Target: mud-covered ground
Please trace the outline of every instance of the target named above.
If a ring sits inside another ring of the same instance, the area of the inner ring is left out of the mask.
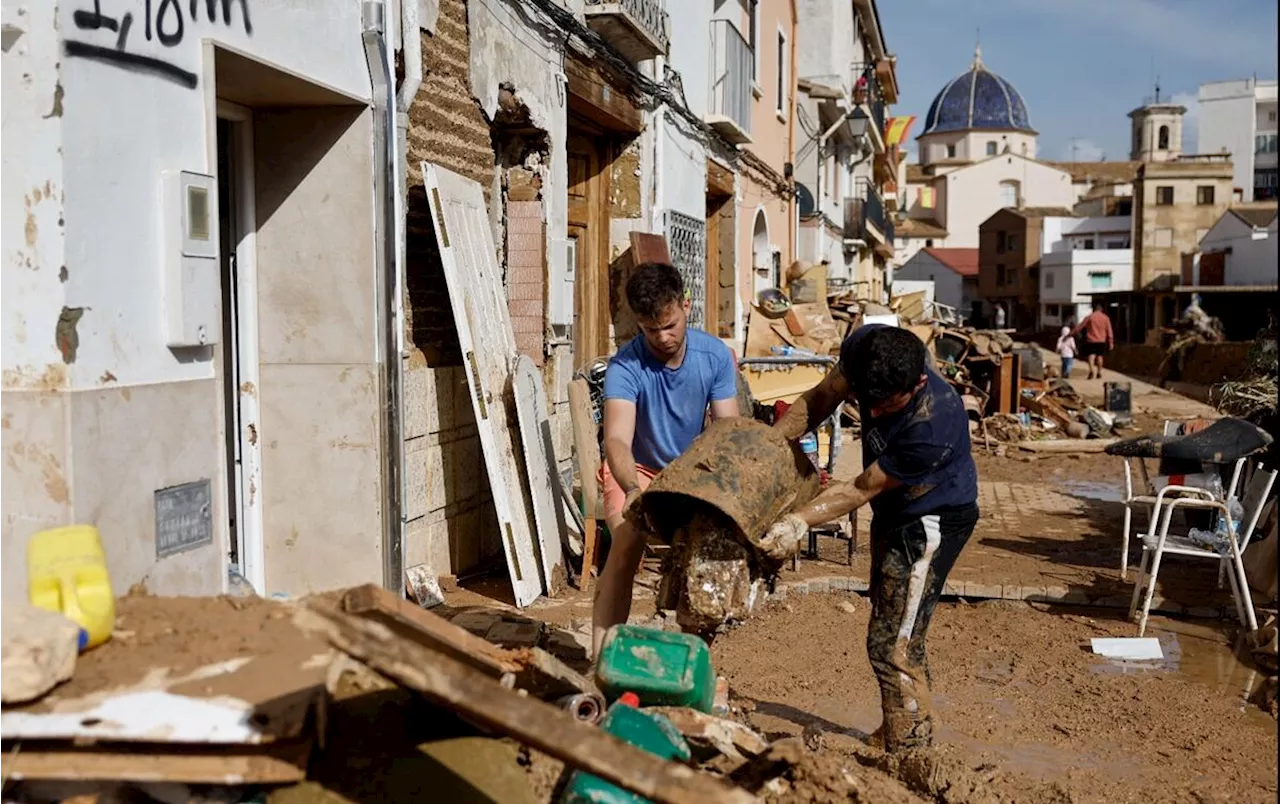
[[[1103,611],[1037,608],[1023,602],[993,601],[980,604],[944,603],[937,608],[928,643],[938,717],[942,775],[934,784],[956,786],[946,801],[1276,801],[1277,731],[1274,719],[1243,698],[1261,679],[1233,656],[1224,623],[1158,620],[1151,635],[1161,638],[1167,660],[1138,666],[1108,662],[1090,653],[1090,638],[1133,635],[1133,627],[1116,614]],[[771,736],[806,735],[822,756],[847,763],[872,754],[855,740],[879,726],[878,690],[864,648],[869,606],[862,597],[794,596],[715,642],[712,657],[758,728]]]

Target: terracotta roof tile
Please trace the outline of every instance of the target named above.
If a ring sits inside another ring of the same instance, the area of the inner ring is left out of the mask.
[[[1072,177],[1074,183],[1125,183],[1132,182],[1136,176],[1139,162],[1123,161],[1113,161],[1111,162],[1045,162],[1045,164],[1069,173]]]
[[[978,275],[979,265],[979,248],[933,248],[922,249],[939,262],[949,268],[962,277],[972,277]]]

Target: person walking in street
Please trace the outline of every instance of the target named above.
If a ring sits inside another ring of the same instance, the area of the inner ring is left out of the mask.
[[[1072,371],[1077,349],[1075,339],[1071,331],[1075,320],[1071,319],[1063,326],[1055,349],[1062,360],[1061,371],[1063,379],[1069,379]]]
[[[647,535],[625,518],[625,513],[661,469],[687,449],[702,431],[708,407],[713,420],[738,416],[737,372],[733,354],[721,340],[705,332],[687,327],[691,301],[686,297],[683,280],[677,269],[669,264],[655,262],[640,264],[626,284],[626,297],[641,331],[610,360],[604,383],[603,437],[605,456],[599,475],[606,518],[612,541],[600,578],[593,607],[593,657],[598,655],[604,635],[611,626],[625,622],[630,613],[633,581],[643,556]]]
[[[1112,323],[1101,302],[1094,302],[1091,314],[1087,315],[1072,331],[1072,335],[1084,332],[1084,343],[1079,353],[1087,360],[1089,367],[1088,379],[1101,378],[1105,356],[1114,346],[1114,336]]]
[[[871,507],[871,618],[866,641],[868,656],[880,687],[883,721],[873,738],[891,752],[930,746],[934,731],[925,640],[932,615],[947,576],[978,521],[976,466],[971,455],[968,417],[958,393],[933,369],[923,342],[909,330],[870,323],[855,330],[842,343],[838,366],[794,404],[775,425],[791,441],[813,431],[846,401],[857,402],[862,423],[863,472],[851,482],[837,482],[769,528],[764,541],[785,551],[797,549],[811,526],[839,519],[868,502]]]

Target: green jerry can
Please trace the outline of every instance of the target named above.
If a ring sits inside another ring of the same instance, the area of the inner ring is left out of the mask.
[[[612,627],[605,636],[596,668],[597,685],[608,701],[614,701],[625,692],[635,692],[642,706],[669,706],[688,707],[710,714],[714,701],[716,681],[707,644],[697,636],[623,624]]]
[[[688,762],[691,754],[688,744],[671,723],[664,716],[645,712],[637,707],[639,699],[632,693],[624,693],[609,709],[600,723],[600,728],[627,743],[664,759]],[[594,775],[576,770],[569,778],[558,804],[648,804],[649,799],[627,791]]]

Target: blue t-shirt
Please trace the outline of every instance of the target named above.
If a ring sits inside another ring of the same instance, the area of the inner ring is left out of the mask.
[[[931,366],[926,366],[926,384],[901,411],[875,419],[871,418],[868,406],[859,400],[862,429],[864,469],[878,461],[885,474],[901,482],[901,486],[881,493],[871,500],[871,505],[878,527],[890,527],[924,515],[973,505],[977,499],[977,471],[971,453],[968,416],[959,395]],[[870,324],[857,329],[846,338],[841,347],[840,365],[843,376],[850,380],[850,364],[855,346],[870,330],[886,325]]]
[[[732,351],[718,339],[700,330],[687,329],[686,354],[679,368],[670,369],[651,355],[642,335],[636,336],[610,360],[605,379],[604,398],[633,402],[637,408],[636,427],[632,445],[633,456],[638,464],[660,470],[686,450],[702,431],[707,407],[712,402],[735,398],[737,394],[737,375]]]

